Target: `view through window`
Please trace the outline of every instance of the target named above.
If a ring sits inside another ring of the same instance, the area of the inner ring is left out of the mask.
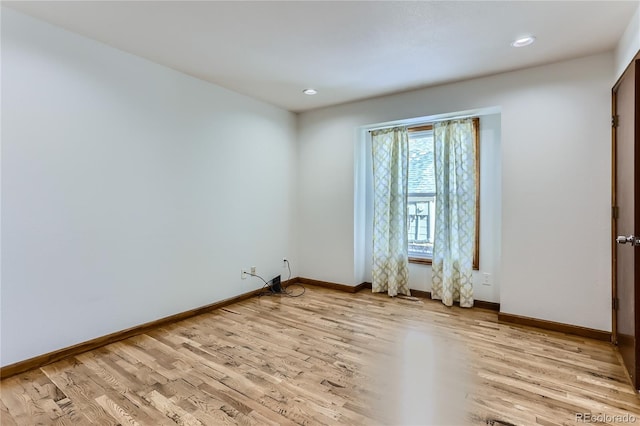
[[[434,142],[432,125],[409,128],[409,161],[408,200],[407,210],[408,220],[408,254],[411,261],[428,261],[432,260],[433,250],[435,219],[435,205],[436,197],[434,163]]]

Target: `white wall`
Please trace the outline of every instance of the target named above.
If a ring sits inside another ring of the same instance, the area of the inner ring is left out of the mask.
[[[612,52],[580,59],[322,109],[301,114],[299,118],[299,214],[298,229],[300,276],[355,285],[363,272],[354,253],[362,245],[363,236],[353,225],[362,212],[354,208],[354,178],[362,172],[354,168],[359,127],[369,124],[496,106],[501,109],[501,216],[502,222],[498,264],[492,265],[500,282],[499,299],[504,312],[610,331],[610,90],[615,67]]]
[[[616,48],[615,53],[616,72],[615,77],[616,81],[620,77],[633,58],[637,55],[640,50],[640,5],[639,5],[630,20]]]
[[[244,293],[262,285],[257,279],[240,280],[240,268],[254,266],[268,279],[283,272],[281,257],[288,256],[296,268],[294,229],[296,166],[296,115],[204,82],[3,8],[2,15],[2,198],[1,365],[5,365],[149,321]]]

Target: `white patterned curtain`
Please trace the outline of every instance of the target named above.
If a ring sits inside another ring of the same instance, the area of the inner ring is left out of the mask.
[[[409,161],[408,154],[408,133],[406,127],[395,128],[372,131],[373,176],[374,190],[373,268],[372,292],[388,292],[389,296],[395,296],[399,294],[410,295],[408,284],[408,241],[407,218],[408,172]]]
[[[432,285],[431,294],[433,299],[441,299],[445,305],[451,306],[454,301],[459,301],[461,307],[472,307],[474,302],[472,278],[476,220],[476,145],[473,118],[435,123],[434,128],[436,190],[436,209],[432,270]]]

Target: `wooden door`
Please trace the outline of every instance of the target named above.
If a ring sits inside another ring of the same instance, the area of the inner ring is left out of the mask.
[[[614,88],[613,93],[613,110],[614,184],[614,216],[613,227],[615,240],[613,248],[614,300],[614,314],[613,335],[635,389],[640,388],[640,289],[639,285],[640,275],[640,93],[640,53],[630,65]]]

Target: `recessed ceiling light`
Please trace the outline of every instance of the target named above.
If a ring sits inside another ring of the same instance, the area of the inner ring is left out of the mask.
[[[526,36],[517,39],[512,42],[511,45],[513,47],[522,47],[530,45],[535,42],[536,38],[535,36]]]
[[[316,90],[312,88],[308,88],[303,90],[303,93],[307,95],[313,95],[317,94],[317,90]]]

